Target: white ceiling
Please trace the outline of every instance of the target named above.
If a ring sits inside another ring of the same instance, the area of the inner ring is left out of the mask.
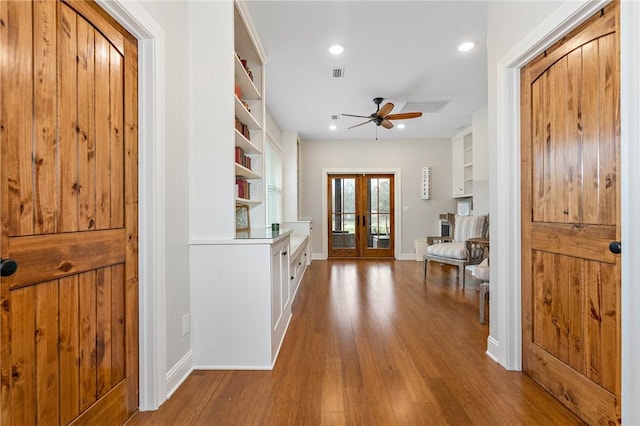
[[[377,137],[390,139],[451,137],[471,125],[471,114],[487,103],[486,16],[486,1],[275,1],[250,0],[246,2],[267,56],[265,96],[268,110],[283,131],[297,131],[303,140],[318,139],[371,139],[376,137],[376,125],[371,123],[352,129],[346,129],[365,120],[340,116],[345,113],[367,116],[375,111],[373,97],[382,97],[396,104],[393,113],[399,113],[406,101],[449,101],[440,113],[425,113],[421,118],[393,122],[407,124],[405,129],[377,127]],[[458,52],[457,45],[465,41],[473,41],[477,45],[471,52]],[[344,45],[345,52],[337,57],[329,53],[327,47],[337,43]],[[333,68],[344,68],[344,79],[333,79]],[[339,115],[336,131],[329,130],[333,115]]]

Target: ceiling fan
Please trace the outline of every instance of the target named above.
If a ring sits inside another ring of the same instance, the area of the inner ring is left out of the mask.
[[[388,102],[380,108],[383,98],[379,97],[373,98],[373,101],[377,107],[376,111],[368,116],[347,114],[341,114],[345,116],[363,118],[369,119],[362,123],[347,128],[349,129],[366,124],[373,121],[377,126],[381,126],[387,129],[393,128],[394,126],[391,120],[396,120],[416,118],[423,116],[421,112],[412,112],[393,114],[390,113],[394,107],[394,103]]]

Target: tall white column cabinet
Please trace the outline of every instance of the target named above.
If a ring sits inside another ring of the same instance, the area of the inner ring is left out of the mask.
[[[272,232],[265,228],[263,169],[262,155],[265,138],[265,56],[243,2],[189,2],[193,62],[191,79],[194,89],[191,103],[190,148],[190,244],[191,332],[194,367],[204,369],[269,369],[273,366],[291,316],[291,299],[289,246],[291,231]],[[236,232],[236,209],[240,206],[249,206],[251,231]]]

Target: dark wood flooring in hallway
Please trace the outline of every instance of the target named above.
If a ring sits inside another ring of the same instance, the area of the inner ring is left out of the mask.
[[[463,291],[456,282],[456,268],[437,264],[430,265],[428,280],[422,279],[422,263],[413,261],[347,260],[313,261],[306,273],[293,306],[293,316],[274,371],[195,371],[158,411],[138,413],[128,425],[486,425],[552,425],[581,424],[580,420],[523,373],[505,370],[486,355],[488,328],[478,322],[478,294],[472,279],[467,279],[467,289]]]

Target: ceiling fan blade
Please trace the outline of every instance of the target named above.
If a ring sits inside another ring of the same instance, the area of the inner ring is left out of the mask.
[[[393,123],[392,123],[386,119],[381,122],[381,126],[387,129],[390,129],[394,127]]]
[[[392,114],[385,117],[388,120],[393,120],[406,119],[417,118],[422,116],[422,112],[411,112],[407,113],[404,113]]]
[[[390,102],[388,102],[378,111],[377,115],[384,118],[385,117],[389,114],[394,107],[394,104]]]
[[[352,117],[365,118],[370,118],[370,116],[355,115],[349,114],[345,114],[343,113],[340,115]]]
[[[370,122],[374,120],[371,119],[369,120],[364,122],[347,128],[350,129],[351,129],[355,127],[361,126]]]

